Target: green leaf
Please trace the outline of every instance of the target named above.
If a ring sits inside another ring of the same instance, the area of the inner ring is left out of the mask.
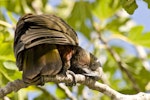
[[[18,69],[15,63],[11,61],[6,61],[4,62],[3,63],[3,64],[6,69],[13,70],[18,70]]]
[[[115,17],[112,21],[107,24],[106,27],[107,29],[113,31],[115,33],[121,33],[119,29],[119,28],[127,23],[130,19],[128,18],[123,18]]]
[[[150,72],[143,67],[140,71],[140,73],[134,75],[134,77],[135,77],[137,82],[142,90],[143,91],[145,91],[146,88],[144,87],[148,84],[149,80]],[[142,78],[142,82],[141,80]]]
[[[132,40],[136,40],[138,37],[139,39],[144,28],[143,26],[136,26],[130,29],[132,30],[129,31],[129,35],[128,38]]]
[[[1,0],[0,7],[6,7],[9,1],[3,0]]]
[[[93,12],[99,19],[104,20],[112,16],[113,14],[114,16],[114,14],[118,9],[119,7],[120,9],[120,0],[97,0],[93,6]]]
[[[24,89],[20,89],[17,93],[18,94],[14,94],[18,97],[18,100],[28,100],[27,97],[27,93],[29,92]]]
[[[8,81],[2,73],[0,71],[0,81],[1,79],[0,84],[1,87],[7,84],[8,82]]]
[[[0,72],[7,80],[12,81],[13,81],[9,76],[7,72],[6,73],[7,69],[6,71],[0,63],[0,68],[1,66],[0,71]]]
[[[143,26],[136,26],[134,27],[130,30],[128,38],[131,40],[129,41],[133,41],[131,42],[137,45],[141,45],[147,47],[149,47],[150,49],[150,37],[149,39],[150,35],[150,32],[144,33],[142,33],[142,32],[144,28]]]
[[[44,8],[48,2],[48,0],[42,0],[43,6]]]
[[[0,44],[4,41],[4,37],[3,33],[0,32]]]
[[[137,7],[138,7],[135,1],[136,0],[122,0],[122,5],[125,10],[130,14],[133,14]]]
[[[150,0],[144,0],[148,5],[149,10],[150,8]]]
[[[140,59],[136,57],[130,56],[128,56],[125,60],[126,64],[128,65],[127,69],[131,72],[132,75],[135,79],[135,81],[138,85],[140,87],[141,91],[145,91],[145,86],[148,84],[149,80],[150,72],[143,67],[143,64],[142,64]],[[128,93],[129,93],[129,91],[125,92]],[[141,80],[142,78],[142,82]]]
[[[93,28],[92,27],[92,21],[91,8],[90,10],[91,6],[90,3],[85,1],[85,2],[83,1],[79,1],[81,2],[76,2],[74,5],[73,9],[70,16],[69,17],[67,21],[68,21],[69,25],[71,25],[74,29],[78,30],[84,34],[84,36],[86,36],[89,40],[90,38],[90,34]],[[87,23],[88,21],[88,25]]]
[[[19,78],[19,80],[22,76],[22,74],[17,70],[10,70],[5,68],[2,61],[1,63],[0,61],[0,72],[7,80],[12,81]]]
[[[84,87],[85,86],[81,85],[79,86],[78,87],[78,95],[81,95],[83,91]]]
[[[123,89],[122,89],[119,91],[118,92],[125,94],[136,94],[136,91],[133,89],[129,88],[125,88]]]
[[[101,99],[99,100],[111,100],[109,96],[105,95],[102,95]]]
[[[0,43],[1,48],[0,51],[0,60],[8,60],[15,61],[15,60],[12,50],[13,52],[12,44],[8,42],[4,42],[6,43]]]
[[[66,97],[66,95],[63,90],[62,90],[59,88],[57,88],[56,91],[56,95],[60,98],[62,99]]]

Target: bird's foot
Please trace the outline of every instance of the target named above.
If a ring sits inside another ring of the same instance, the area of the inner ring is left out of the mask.
[[[73,81],[70,83],[66,83],[66,86],[75,86],[77,82],[76,80],[75,73],[72,71],[68,70],[64,68],[59,74],[60,75],[64,77],[68,77],[66,76],[71,75],[73,77]]]
[[[66,83],[66,86],[75,86],[77,82],[76,79],[75,73],[69,70],[67,70],[66,75],[68,75],[68,74],[72,76],[73,77],[73,81],[70,83]]]

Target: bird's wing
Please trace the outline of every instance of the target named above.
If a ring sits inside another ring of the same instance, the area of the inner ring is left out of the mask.
[[[53,44],[68,45],[74,45],[76,44],[74,40],[70,37],[68,35],[61,33],[63,32],[55,31],[46,29],[42,29],[38,28],[40,29],[31,29],[27,30],[25,34],[22,35],[20,40],[22,41],[17,44],[18,45],[16,49],[17,52],[15,53],[18,53],[25,49],[26,49],[36,46],[40,44]]]
[[[25,47],[27,46],[27,48],[44,43],[54,44],[69,45],[78,45],[78,40],[76,32],[60,18],[53,15],[35,15],[30,14],[26,15],[19,20],[16,28],[15,35],[14,48],[20,48],[14,51],[20,51]],[[19,47],[15,47],[18,46],[19,44]],[[16,52],[15,53],[16,55]]]
[[[40,15],[26,14],[26,15],[20,18],[17,24],[15,32],[14,45],[14,49],[15,55],[17,59],[18,67],[21,66],[21,62],[23,61],[21,57],[22,57],[23,53],[22,51],[23,51],[26,49],[31,48],[40,44],[52,44],[69,45],[78,45],[78,40],[76,32],[60,18],[54,15]]]

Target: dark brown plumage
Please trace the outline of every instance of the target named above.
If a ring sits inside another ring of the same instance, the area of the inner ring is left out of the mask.
[[[60,18],[54,15],[39,15],[27,14],[22,17],[19,20],[17,24],[15,32],[14,45],[14,51],[16,58],[16,63],[19,69],[19,70],[23,71],[23,78],[24,82],[31,84],[42,84],[42,75],[55,75],[59,73],[65,73],[70,66],[70,60],[74,52],[76,47],[78,44],[78,40],[76,32]]]
[[[97,58],[93,55],[82,48],[78,46],[76,49],[76,50],[74,54],[71,59],[71,66],[69,70],[73,71],[75,74],[82,74],[86,76],[90,77],[96,80],[99,80],[100,79],[101,65]]]

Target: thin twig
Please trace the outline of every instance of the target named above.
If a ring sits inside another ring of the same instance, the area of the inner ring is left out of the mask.
[[[66,85],[59,83],[61,84],[57,84],[58,87],[64,91],[67,96],[70,100],[77,100],[73,95],[72,93]]]
[[[142,62],[143,66],[146,70],[150,71],[150,65],[148,61],[145,59],[147,59],[147,55],[146,52],[142,46],[135,46],[136,49],[139,57]]]
[[[9,28],[14,28],[12,25],[2,20],[0,20],[0,25],[2,25]]]
[[[49,100],[50,99],[54,100],[58,100],[58,98],[57,98],[46,90],[45,88],[39,87],[37,86],[36,88],[42,91],[43,93],[44,91],[44,94],[48,97],[45,97]]]

